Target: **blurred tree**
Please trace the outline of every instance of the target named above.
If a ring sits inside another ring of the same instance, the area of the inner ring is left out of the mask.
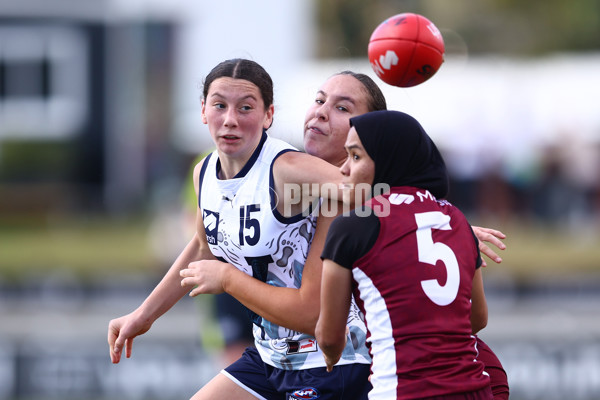
[[[466,0],[455,0],[451,2],[438,0],[372,0],[368,2],[357,0],[317,1],[319,35],[318,54],[321,58],[360,57],[366,56],[368,41],[371,33],[376,26],[388,17],[405,12],[419,13],[433,21],[442,32],[450,30],[461,36],[472,54],[491,53],[519,56],[533,56],[556,52],[600,50],[600,0],[530,0],[526,1],[512,0],[481,0],[477,2]]]

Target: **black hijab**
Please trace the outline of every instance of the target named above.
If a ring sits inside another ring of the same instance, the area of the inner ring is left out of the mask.
[[[403,186],[410,186],[428,190],[432,194],[439,199],[443,198],[447,195],[449,187],[447,170],[443,159],[436,146],[417,120],[407,114],[397,111],[382,110],[370,112],[350,119],[350,126],[354,126],[366,151],[375,163],[375,170],[373,186],[379,183],[386,183],[392,187]]]

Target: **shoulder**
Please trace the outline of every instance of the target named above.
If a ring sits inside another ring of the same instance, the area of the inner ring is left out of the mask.
[[[379,219],[370,207],[366,206],[363,206],[353,210],[347,215],[340,215],[335,218],[329,230],[338,235],[362,236],[362,228],[369,230],[379,227],[380,223]]]
[[[196,188],[196,192],[198,193],[198,187],[202,172],[206,167],[204,166],[208,164],[208,159],[211,158],[212,153],[209,153],[204,157],[194,166],[193,171],[193,178],[194,184]]]
[[[269,146],[275,148],[287,149],[299,151],[296,147],[285,141],[281,139],[270,136],[267,136],[266,142],[265,142],[267,146]]]
[[[462,211],[451,203],[446,200],[437,200],[438,205],[443,212],[451,216],[452,220],[456,222],[469,227],[469,231],[474,235],[471,227],[469,222],[468,222],[467,218]]]
[[[282,140],[268,136],[263,146],[259,156],[260,162],[263,164],[269,164],[277,168],[281,168],[286,166],[288,154],[302,154],[297,148]]]
[[[206,160],[206,157],[205,157],[202,159],[194,166],[193,173],[194,178],[198,178]]]
[[[286,166],[292,166],[296,164],[300,164],[307,163],[314,157],[302,152],[292,149],[287,150],[283,148],[277,160],[278,165],[283,167]]]
[[[327,182],[338,183],[341,179],[341,175],[339,168],[319,158],[300,151],[287,151],[279,156],[275,161],[274,166],[274,172],[284,179],[288,179],[288,182],[313,183],[322,183]]]
[[[322,256],[322,258],[331,259],[343,267],[351,269],[354,263],[369,252],[374,245],[379,235],[380,225],[380,220],[369,207],[364,206],[350,212],[349,215],[341,215],[335,218],[329,229]]]
[[[267,136],[261,151],[260,158],[265,161],[271,162],[287,152],[300,152],[295,147],[284,141],[273,137]]]

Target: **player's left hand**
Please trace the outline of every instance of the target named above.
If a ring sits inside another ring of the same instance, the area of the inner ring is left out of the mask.
[[[506,238],[506,235],[500,231],[488,228],[472,226],[473,231],[479,240],[479,248],[481,253],[484,254],[492,260],[497,263],[502,263],[502,258],[483,242],[487,242],[492,244],[501,250],[506,250],[506,245],[500,240]],[[482,267],[486,267],[487,263],[482,256]]]
[[[324,354],[325,364],[326,362],[326,368],[327,372],[331,372],[333,369],[334,365],[338,362],[340,357],[339,356],[336,358],[331,358]]]
[[[181,284],[182,287],[194,287],[189,295],[193,297],[202,294],[219,294],[224,292],[224,283],[225,275],[229,268],[235,268],[227,263],[216,260],[202,260],[190,263],[187,268],[180,271],[180,276],[182,277]]]

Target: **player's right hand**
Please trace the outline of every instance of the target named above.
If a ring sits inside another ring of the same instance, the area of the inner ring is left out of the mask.
[[[472,225],[473,231],[479,240],[479,248],[482,255],[484,254],[492,260],[497,263],[502,263],[502,258],[492,250],[489,246],[484,243],[485,242],[492,244],[501,250],[505,250],[506,246],[501,240],[506,238],[506,235],[500,231],[493,229],[481,227],[473,226]],[[486,267],[487,263],[483,257],[481,257],[482,263],[482,267]]]

